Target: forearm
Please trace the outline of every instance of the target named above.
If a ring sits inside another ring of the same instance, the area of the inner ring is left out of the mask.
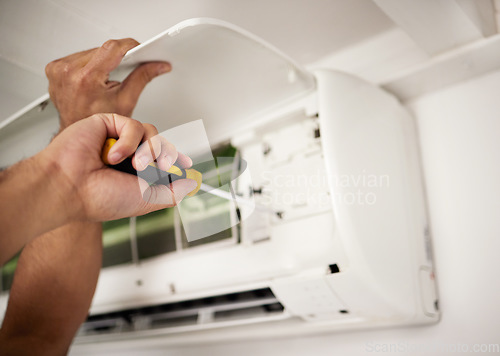
[[[62,355],[66,353],[76,332],[81,324],[86,318],[95,289],[102,260],[101,223],[71,223],[38,237],[25,247],[20,257],[10,294],[8,307],[0,334],[0,349],[11,349],[13,354],[29,354],[36,349],[38,354]],[[40,347],[44,348],[42,353]]]
[[[71,185],[64,177],[57,165],[44,160],[42,152],[19,163],[0,173],[0,226],[2,226],[0,238],[0,264],[4,263],[27,243],[37,236],[67,223],[76,215],[68,198],[72,189]]]

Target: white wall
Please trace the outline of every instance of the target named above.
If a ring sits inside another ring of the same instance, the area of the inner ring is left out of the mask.
[[[442,314],[442,322],[433,326],[378,330],[319,335],[312,337],[253,341],[184,347],[167,347],[159,340],[152,342],[149,350],[130,350],[130,355],[180,355],[184,356],[213,355],[221,356],[244,355],[301,355],[367,355],[393,344],[402,348],[424,348],[425,352],[393,352],[392,354],[442,355],[446,353],[439,347],[461,348],[472,347],[476,344],[500,344],[500,284],[498,276],[500,269],[500,162],[500,71],[468,82],[419,98],[408,104],[416,116],[420,133],[422,154],[434,240],[435,256]],[[433,347],[437,348],[435,352],[429,352]],[[115,355],[126,355],[121,351]],[[110,355],[109,351],[102,354]]]

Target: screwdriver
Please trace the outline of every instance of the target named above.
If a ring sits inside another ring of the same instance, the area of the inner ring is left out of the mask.
[[[116,139],[112,138],[108,138],[104,145],[101,157],[104,163],[112,168],[122,172],[138,176],[144,179],[150,184],[157,184],[168,185],[179,179],[194,179],[197,183],[197,187],[187,195],[192,196],[196,194],[200,189],[205,192],[230,201],[235,201],[241,204],[255,207],[258,210],[277,215],[281,220],[282,216],[282,212],[278,212],[268,207],[256,203],[238,196],[234,196],[230,193],[202,183],[202,173],[192,168],[187,169],[183,169],[173,165],[166,171],[159,169],[155,163],[150,163],[144,171],[137,171],[133,166],[130,156],[118,164],[114,165],[110,165],[109,161],[107,160],[108,154],[112,146],[116,143]]]
[[[111,148],[116,142],[117,140],[113,138],[108,138],[104,145],[101,157],[104,163],[116,170],[137,176],[145,180],[150,184],[157,184],[168,185],[180,179],[192,179],[197,182],[197,186],[194,190],[187,194],[189,197],[195,195],[200,189],[202,182],[202,174],[198,171],[192,168],[186,169],[180,168],[174,165],[173,165],[166,171],[159,169],[157,165],[153,162],[148,165],[144,171],[137,171],[132,164],[132,159],[129,157],[118,164],[114,165],[110,165],[109,161],[107,160],[108,154]]]

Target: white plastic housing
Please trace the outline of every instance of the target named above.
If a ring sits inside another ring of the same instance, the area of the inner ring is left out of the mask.
[[[437,300],[433,283],[422,283],[421,275],[433,280],[432,261],[419,157],[414,122],[412,118],[395,97],[372,85],[350,75],[329,71],[318,71],[316,75],[318,82],[319,117],[322,133],[323,152],[327,169],[337,229],[347,258],[347,263],[342,272],[331,276],[329,282],[340,298],[348,304],[350,309],[363,316],[399,320],[435,320],[438,314],[433,304]],[[351,205],[345,198],[359,194],[366,199]],[[359,179],[348,186],[341,183],[344,176]]]

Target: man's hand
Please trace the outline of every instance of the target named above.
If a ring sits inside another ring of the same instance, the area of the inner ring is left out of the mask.
[[[149,124],[143,124],[135,120],[113,114],[96,114],[69,127],[56,137],[48,147],[39,154],[43,165],[59,173],[66,182],[60,185],[71,187],[66,203],[71,204],[67,211],[77,214],[72,217],[79,220],[102,221],[143,214],[156,210],[176,205],[198,185],[195,180],[185,179],[176,181],[168,187],[160,185],[151,187],[143,180],[132,175],[116,171],[104,165],[101,158],[102,147],[107,137],[119,138],[107,156],[110,164],[116,164],[133,155],[133,165],[138,170],[142,170],[155,160],[160,168],[166,170],[175,162],[184,169],[192,165],[190,158],[177,152],[174,146],[159,135],[155,127]]]
[[[144,214],[177,204],[190,192],[196,188],[198,182],[188,179],[174,181],[169,187],[161,185],[149,187],[146,182],[133,175],[116,171],[104,165],[101,158],[102,147],[107,137],[119,138],[108,154],[108,160],[113,164],[133,155],[133,163],[137,170],[145,169],[145,164],[157,160],[159,166],[167,169],[176,161],[179,166],[185,168],[191,166],[191,159],[177,152],[174,146],[158,135],[155,126],[140,123],[135,120],[114,114],[96,114],[70,126],[55,138],[48,147],[33,157],[17,164],[1,173],[0,199],[0,224],[2,228],[2,249],[0,253],[0,263],[17,251],[27,242],[41,234],[73,221],[102,221]],[[135,153],[141,142],[145,144]],[[146,162],[141,161],[143,157],[147,158]]]
[[[110,40],[104,43],[101,47],[73,54],[49,63],[46,67],[46,74],[49,80],[49,91],[51,99],[59,111],[62,130],[76,121],[96,113],[115,113],[125,116],[130,117],[141,93],[147,83],[157,76],[171,70],[170,64],[166,62],[151,62],[145,63],[136,68],[122,83],[109,80],[109,73],[119,65],[124,55],[131,49],[139,44],[136,40],[130,39]]]

